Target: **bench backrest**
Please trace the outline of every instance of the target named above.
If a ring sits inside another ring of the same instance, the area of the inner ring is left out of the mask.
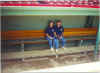
[[[1,32],[2,36],[2,40],[21,40],[24,39],[22,40],[26,39],[39,38],[44,38],[45,36],[44,30],[15,30],[13,31]],[[97,30],[97,28],[65,28],[64,31],[64,36],[66,37],[79,36],[96,36]]]

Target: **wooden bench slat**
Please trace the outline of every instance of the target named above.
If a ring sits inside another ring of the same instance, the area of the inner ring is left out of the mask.
[[[24,39],[38,38],[45,37],[45,35],[44,30],[12,30],[14,31],[1,32],[2,36],[2,39],[5,40],[16,40],[21,39],[19,40]],[[64,31],[64,35],[65,37],[76,36],[96,36],[97,30],[97,28],[65,28]]]

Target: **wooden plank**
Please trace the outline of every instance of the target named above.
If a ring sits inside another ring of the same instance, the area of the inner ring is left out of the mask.
[[[5,41],[5,39],[8,40],[12,40],[25,39],[39,38],[41,38],[45,37],[45,35],[44,30],[18,30],[16,31],[17,30],[13,31],[2,32],[2,36]],[[65,28],[64,35],[65,37],[76,36],[96,36],[97,30],[97,28]],[[73,30],[74,30],[74,31],[73,32]]]

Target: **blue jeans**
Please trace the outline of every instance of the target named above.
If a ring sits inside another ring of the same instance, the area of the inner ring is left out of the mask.
[[[48,37],[45,38],[47,39],[49,43],[49,47],[52,48],[53,48],[54,44],[54,39],[56,38],[51,39]]]
[[[59,39],[57,37],[54,43],[55,44],[55,48],[58,49],[59,47],[59,40],[61,40],[62,46],[63,48],[65,46],[66,40],[65,41],[64,37],[63,37]]]

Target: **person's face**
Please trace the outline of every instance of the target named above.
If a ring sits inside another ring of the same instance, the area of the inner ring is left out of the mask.
[[[50,24],[50,27],[53,27],[54,23],[52,21]]]
[[[57,27],[60,27],[62,23],[60,22],[58,22],[57,25]]]

